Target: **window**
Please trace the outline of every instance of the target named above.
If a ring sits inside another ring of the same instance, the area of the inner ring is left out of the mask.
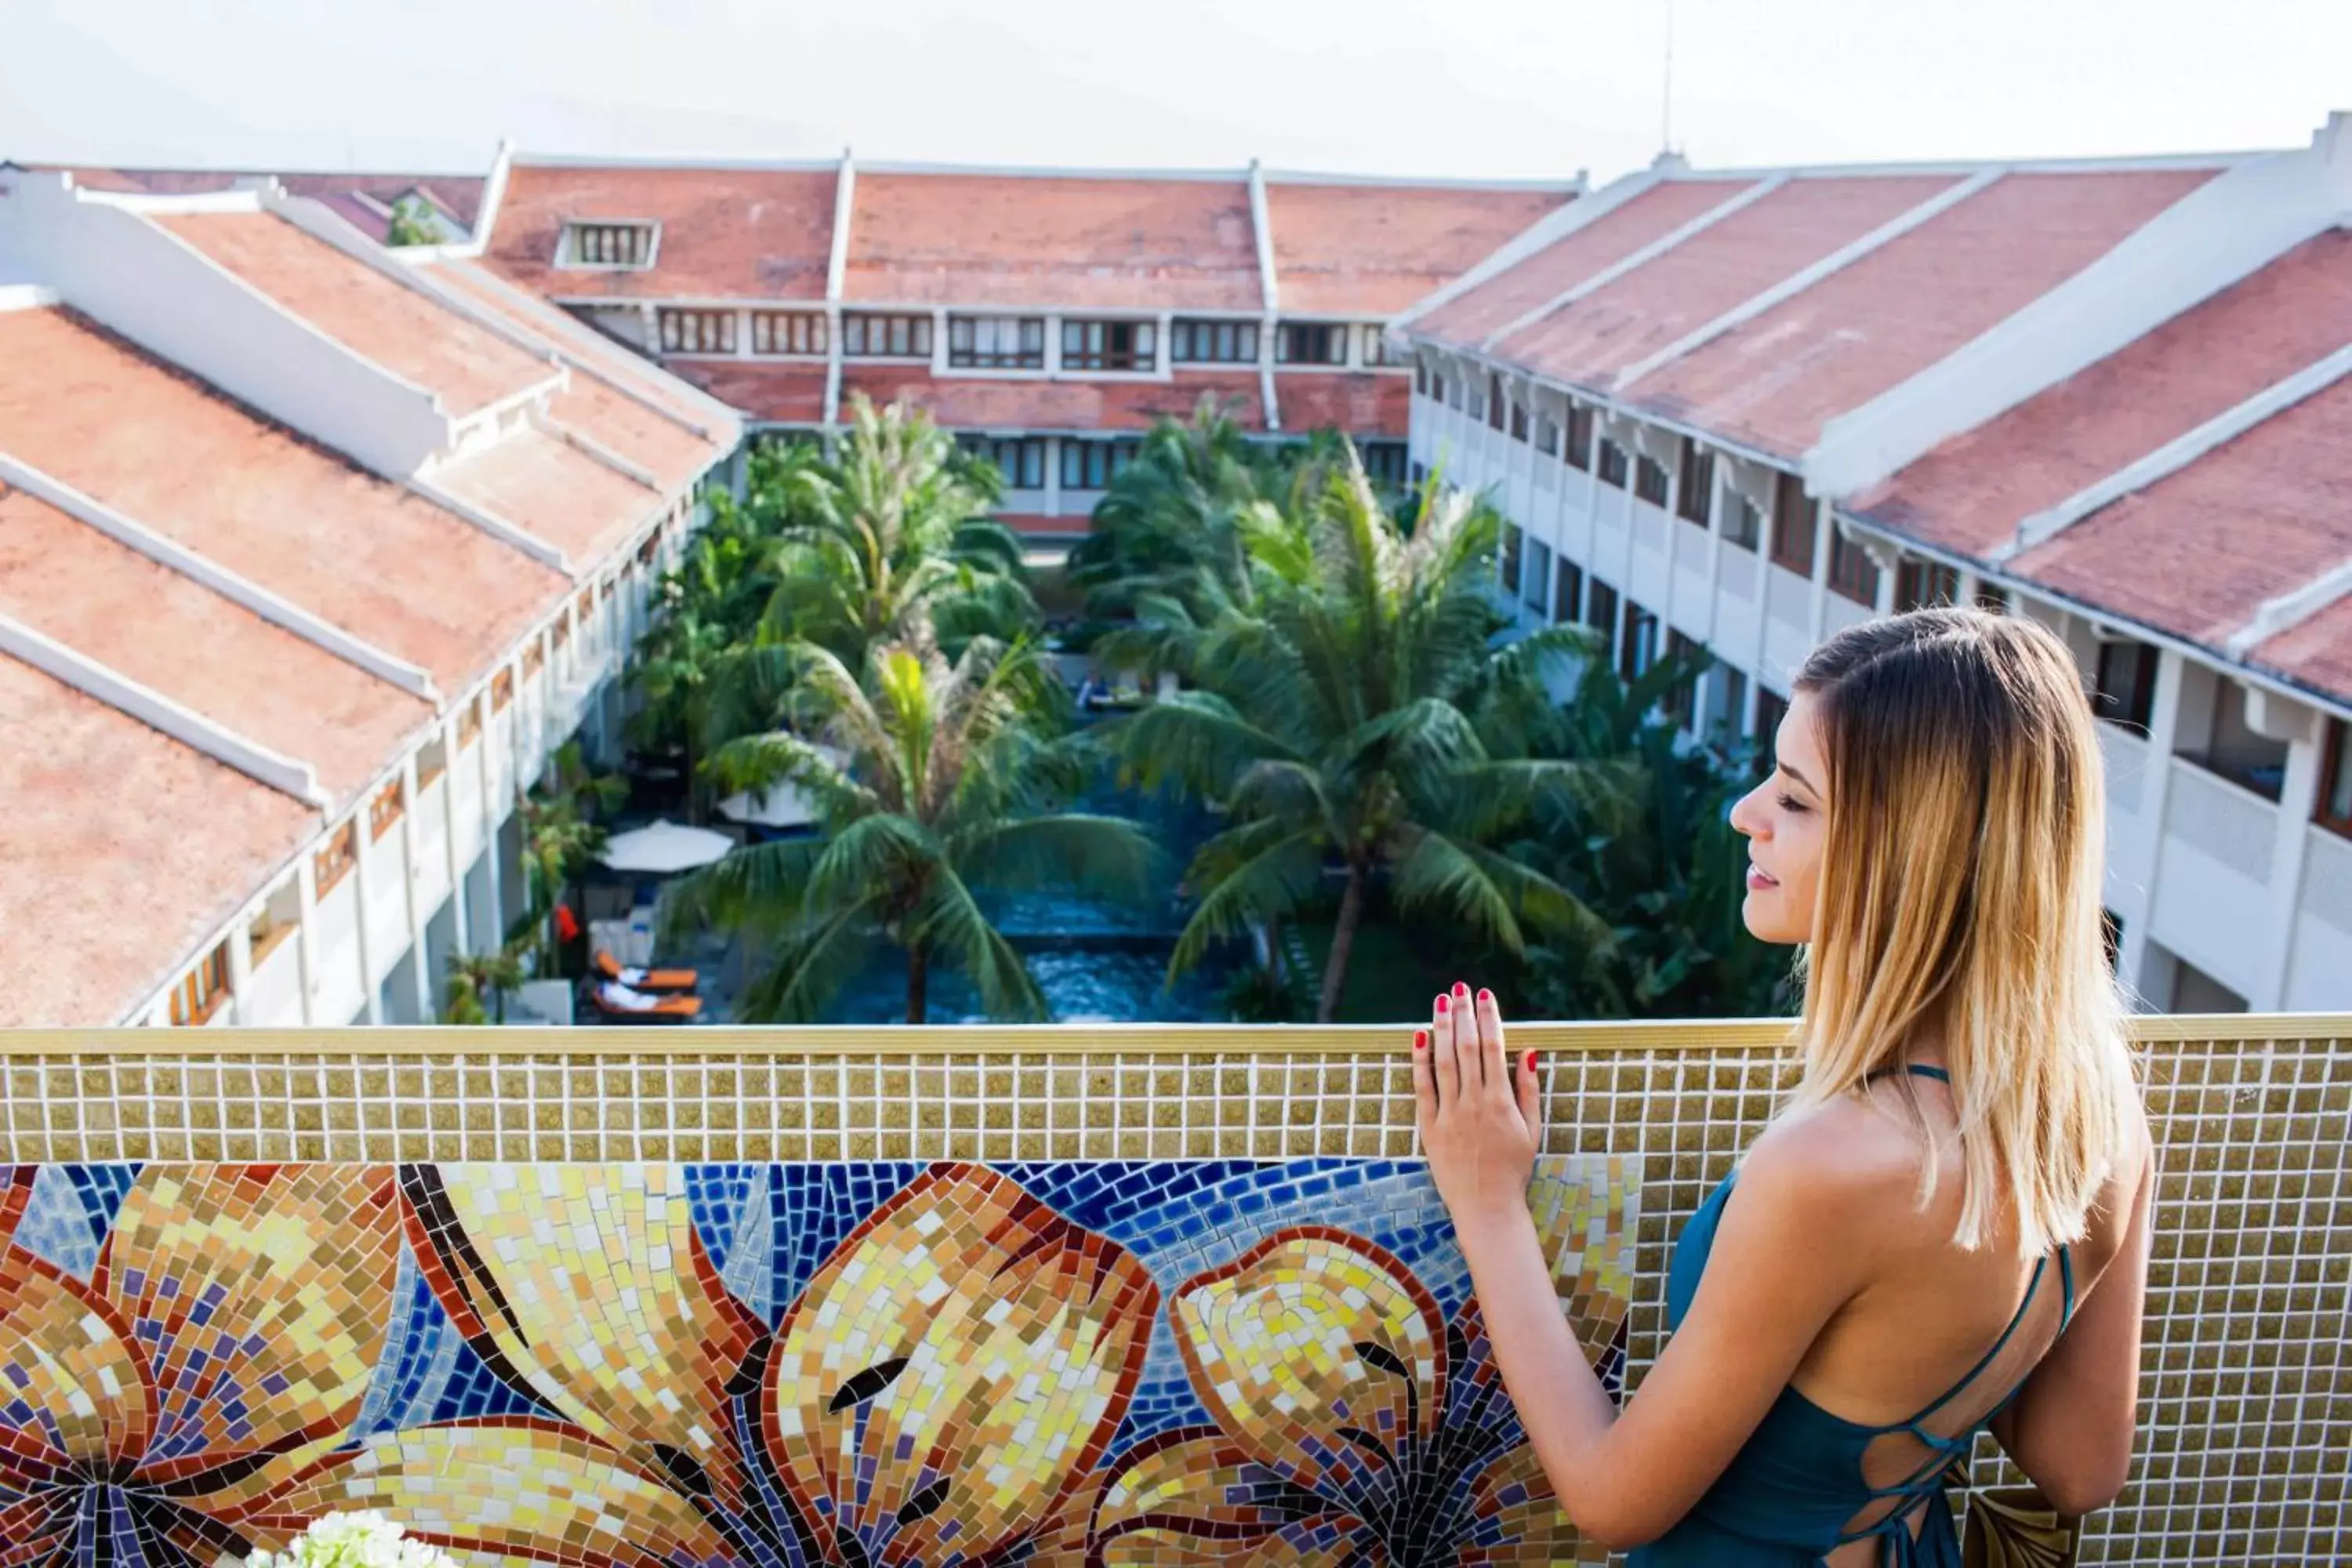
[[[1635,491],[1639,500],[1662,508],[1666,505],[1668,497],[1669,477],[1662,464],[1644,454],[1635,461]]]
[[[1170,358],[1175,363],[1255,363],[1259,351],[1258,322],[1202,320],[1177,320],[1171,323]]]
[[[1464,408],[1465,384],[1463,379],[1457,377],[1449,383],[1441,376],[1433,375],[1433,384],[1444,398],[1449,407],[1458,411]],[[1480,412],[1475,408],[1471,411],[1475,418]]]
[[[1593,411],[1589,405],[1570,403],[1567,430],[1566,459],[1570,466],[1580,470],[1590,470],[1594,422]]]
[[[1696,684],[1704,671],[1693,659],[1699,647],[1697,643],[1679,631],[1669,628],[1666,638],[1666,658],[1677,666],[1689,665],[1689,672],[1664,695],[1664,707],[1679,729],[1692,728]]]
[[[1486,417],[1487,401],[1486,395],[1475,381],[1465,381],[1464,384],[1467,416],[1473,421],[1482,421]],[[1465,406],[1460,402],[1455,406]]]
[[[1046,442],[1043,437],[999,438],[969,436],[959,438],[966,452],[994,464],[1007,489],[1042,489],[1045,484]]]
[[[1276,343],[1277,363],[1297,364],[1343,365],[1347,363],[1349,329],[1344,324],[1308,322],[1282,322],[1277,329]]]
[[[1950,605],[1959,603],[1959,578],[1957,567],[1924,561],[1907,560],[1899,564],[1896,575],[1895,608],[1899,613],[1933,605]]]
[[[570,626],[568,621],[557,621],[551,630],[551,640],[554,649],[559,652],[566,647],[570,639]]]
[[[1801,477],[1783,473],[1777,477],[1774,503],[1772,562],[1809,580],[1812,574],[1815,557],[1816,510],[1813,501],[1805,495]]]
[[[661,349],[666,353],[701,354],[731,354],[736,351],[736,311],[730,310],[692,310],[665,308],[657,312]]]
[[[1656,616],[1633,601],[1628,600],[1625,606],[1624,636],[1619,652],[1619,668],[1622,676],[1628,680],[1637,679],[1657,662],[1658,621]]]
[[[460,750],[471,745],[478,737],[481,730],[482,715],[479,699],[467,703],[458,715],[457,732],[457,742]]]
[[[1150,371],[1156,363],[1156,324],[1147,321],[1065,321],[1062,331],[1062,364],[1064,369],[1120,372]]]
[[[1759,684],[1757,695],[1756,739],[1758,742],[1758,765],[1759,773],[1769,774],[1777,765],[1776,752],[1778,731],[1788,711],[1789,703],[1786,698]]]
[[[646,269],[652,266],[657,247],[658,225],[644,221],[574,221],[566,224],[559,247],[557,266],[578,268]]]
[[[2281,799],[2289,749],[2286,743],[2255,731],[2249,722],[2246,709],[2247,689],[2233,679],[2216,679],[2209,742],[2202,753],[2182,751],[2184,758],[2274,803]]]
[[[2123,935],[2123,921],[2113,910],[2103,907],[2100,912],[2103,944],[2105,958],[2111,973],[2119,973],[2121,945]]]
[[[863,358],[907,358],[928,359],[931,356],[933,320],[929,315],[886,314],[852,314],[844,317],[842,326],[844,355]]]
[[[1710,525],[1712,519],[1715,466],[1715,454],[1703,449],[1697,442],[1686,437],[1682,443],[1675,508],[1678,517],[1705,528]]]
[[[1400,486],[1405,482],[1408,464],[1408,447],[1403,442],[1367,441],[1359,445],[1360,457],[1368,477],[1378,484]]]
[[[1516,597],[1519,590],[1522,545],[1522,532],[1517,524],[1506,521],[1502,528],[1502,543],[1498,572],[1500,586],[1506,594]]]
[[[1832,526],[1829,585],[1841,595],[1868,607],[1876,605],[1881,570],[1857,538],[1851,537],[1844,530]]]
[[[1585,624],[1600,634],[1600,658],[1612,661],[1616,646],[1619,600],[1615,588],[1597,578],[1591,580],[1586,606]]]
[[[1555,624],[1566,624],[1575,620],[1581,609],[1583,574],[1578,565],[1562,555],[1556,562],[1552,617]]]
[[[446,771],[447,749],[444,741],[436,738],[419,751],[416,767],[417,784],[420,790],[429,789]]]
[[[514,690],[513,672],[510,668],[500,670],[493,679],[491,691],[493,713],[502,710],[511,702]]]
[[[226,944],[216,945],[208,955],[174,987],[170,1000],[170,1018],[173,1025],[185,1026],[197,1026],[207,1022],[228,996],[228,963]]]
[[[1752,552],[1758,547],[1761,531],[1761,516],[1754,501],[1746,496],[1733,492],[1724,521],[1722,536],[1727,542]]]
[[[1599,477],[1601,482],[1622,489],[1627,486],[1629,463],[1625,449],[1610,438],[1602,437],[1599,445]]]
[[[1429,389],[1429,377],[1426,365],[1416,362],[1414,368],[1414,388],[1417,395],[1427,395]]]
[[[1530,538],[1526,542],[1526,558],[1522,573],[1522,602],[1541,619],[1549,615],[1548,596],[1551,586],[1553,552],[1545,542]]]
[[[2352,724],[2341,719],[2329,719],[2323,738],[2321,784],[2314,813],[2319,825],[2345,837],[2352,837]]]
[[[1418,489],[1425,484],[1427,478],[1427,470],[1422,463],[1414,461],[1410,466],[1410,481],[1413,489]]]
[[[543,669],[545,659],[545,650],[541,643],[534,641],[525,649],[521,663],[522,677],[527,680],[536,677]]]
[[[1488,374],[1485,413],[1489,427],[1501,432],[1506,426],[1505,408],[1506,399],[1499,374],[1492,372]]]
[[[356,819],[346,822],[331,836],[327,844],[313,855],[314,895],[322,899],[355,867],[357,856]]]
[[[370,837],[372,842],[378,841],[400,821],[405,806],[401,781],[394,780],[379,790],[372,801],[369,809]]]
[[[2004,615],[2009,613],[2010,606],[2007,592],[1990,581],[1979,579],[1973,594],[1974,606],[1989,614]]]
[[[278,910],[267,904],[256,914],[248,928],[248,968],[257,970],[278,946],[299,930],[299,916],[294,909]],[[299,897],[282,888],[273,901],[291,900]]]
[[[1729,665],[1717,663],[1709,672],[1710,688],[1711,737],[1719,744],[1730,744],[1740,740],[1747,700],[1748,685],[1746,673]]]
[[[1136,443],[1064,439],[1061,447],[1061,486],[1066,490],[1103,490],[1132,464],[1138,449]]]
[[[1514,398],[1509,405],[1509,434],[1512,439],[1524,443],[1529,440],[1528,410]]]
[[[1557,422],[1548,414],[1538,415],[1535,424],[1535,445],[1538,452],[1549,457],[1557,457],[1559,452],[1560,430]]]
[[[1366,324],[1361,327],[1362,338],[1362,363],[1365,366],[1379,368],[1400,368],[1411,362],[1411,351],[1407,348],[1392,345],[1381,325]]]
[[[752,353],[766,355],[822,356],[827,353],[827,320],[821,312],[758,310],[751,312]]]
[[[1044,318],[954,317],[949,322],[949,363],[953,367],[990,369],[1040,369],[1044,368]]]

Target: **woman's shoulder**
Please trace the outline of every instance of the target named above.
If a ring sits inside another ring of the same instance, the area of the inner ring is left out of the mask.
[[[1926,1152],[1916,1131],[1858,1097],[1843,1096],[1806,1107],[1773,1122],[1750,1147],[1740,1167],[1739,1187],[1753,1198],[1769,1200],[1825,1223],[1863,1220],[1915,1208]]]

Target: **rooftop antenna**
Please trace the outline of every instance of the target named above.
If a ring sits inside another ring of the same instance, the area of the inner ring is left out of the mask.
[[[1665,0],[1665,38],[1664,57],[1664,78],[1662,96],[1661,155],[1670,155],[1675,151],[1672,132],[1675,28],[1675,0]]]

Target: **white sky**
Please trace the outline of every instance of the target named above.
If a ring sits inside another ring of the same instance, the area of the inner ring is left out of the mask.
[[[527,150],[652,155],[830,156],[849,143],[863,157],[1055,164],[1238,165],[1255,153],[1273,167],[1492,176],[1616,175],[1658,151],[1665,0],[9,0],[0,22],[0,158],[173,165],[479,170],[502,133]],[[2352,0],[1675,0],[1675,142],[1702,164],[2020,155],[2092,155],[2302,144],[2331,108],[2352,109]]]

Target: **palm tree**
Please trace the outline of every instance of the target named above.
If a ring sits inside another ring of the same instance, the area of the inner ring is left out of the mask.
[[[751,540],[740,534],[698,537],[680,564],[666,574],[657,593],[656,617],[637,646],[635,678],[645,703],[630,721],[632,744],[640,750],[674,752],[680,756],[688,791],[688,820],[700,821],[699,759],[707,745],[714,683],[744,634],[750,617],[742,614],[743,589],[756,555]]]
[[[1573,699],[1532,737],[1547,753],[1614,765],[1628,786],[1603,822],[1573,800],[1547,803],[1511,853],[1570,888],[1614,930],[1613,942],[1576,952],[1531,946],[1519,986],[1525,1003],[1550,1017],[1754,1016],[1786,1011],[1791,971],[1786,957],[1749,936],[1741,917],[1746,847],[1728,821],[1729,805],[1751,783],[1746,759],[1685,743],[1665,710],[1670,694],[1687,689],[1711,661],[1703,648],[1660,660],[1631,682],[1602,660],[1587,667]]]
[[[449,959],[445,981],[446,994],[442,1022],[455,1026],[478,1026],[493,1021],[485,1012],[484,998],[490,998],[497,1024],[504,1025],[506,994],[522,985],[526,975],[525,957],[531,937],[509,942],[494,952],[472,954],[454,954]]]
[[[768,1022],[812,1019],[878,942],[904,954],[909,1024],[927,1021],[929,971],[941,962],[968,973],[991,1016],[1041,1018],[1047,1009],[1020,955],[983,914],[975,891],[1071,884],[1115,896],[1140,896],[1149,884],[1151,841],[1133,822],[1059,809],[1092,770],[1082,738],[1049,738],[1037,714],[1064,699],[1031,645],[974,637],[952,662],[919,615],[897,637],[875,644],[858,672],[831,650],[805,641],[785,646],[793,668],[776,693],[778,727],[730,741],[711,761],[724,788],[759,788],[788,778],[814,795],[824,814],[822,837],[749,847],[682,882],[671,900],[673,929],[697,921],[738,927],[770,943],[766,962],[744,1000],[746,1016]],[[820,745],[847,762],[838,768]]]
[[[1492,585],[1498,519],[1483,504],[1425,486],[1409,531],[1381,506],[1350,447],[1290,512],[1258,505],[1235,514],[1246,565],[1232,590],[1212,582],[1145,598],[1137,628],[1114,639],[1121,655],[1177,670],[1193,688],[1150,705],[1116,731],[1113,743],[1150,784],[1167,781],[1223,804],[1234,825],[1202,846],[1187,876],[1200,900],[1171,958],[1171,976],[1200,960],[1213,939],[1292,912],[1324,891],[1328,868],[1340,883],[1337,918],[1316,1012],[1319,1022],[1336,1015],[1354,940],[1377,882],[1405,910],[1455,923],[1517,955],[1534,932],[1589,945],[1609,941],[1609,929],[1560,882],[1499,851],[1495,843],[1546,800],[1578,798],[1602,811],[1616,784],[1606,763],[1525,755],[1511,727],[1517,715],[1544,702],[1545,679],[1590,647],[1585,633],[1558,626],[1502,646]]]
[[[903,636],[910,618],[923,615],[952,650],[973,635],[1012,638],[1034,622],[1035,612],[1016,537],[988,513],[1001,494],[992,466],[966,459],[923,411],[895,403],[879,410],[861,393],[853,398],[851,422],[834,461],[808,460],[782,481],[776,540],[764,568],[775,585],[760,626],[760,641],[772,647],[796,640],[816,642],[856,668],[872,645]]]
[[[616,804],[627,787],[620,779],[591,772],[576,742],[564,744],[552,758],[548,777],[520,804],[523,841],[522,858],[533,916],[547,922],[542,944],[551,970],[560,964],[561,944],[555,914],[572,881],[583,873],[608,839],[608,832],[595,818]]]
[[[1255,448],[1215,395],[1203,395],[1189,422],[1160,421],[1145,438],[1132,461],[1096,508],[1088,536],[1071,551],[1066,566],[1071,584],[1088,592],[1091,613],[1105,617],[1132,614],[1143,600],[1156,594],[1185,595],[1209,586],[1244,596],[1247,593],[1246,551],[1242,535],[1242,518],[1281,489],[1277,461]]]

